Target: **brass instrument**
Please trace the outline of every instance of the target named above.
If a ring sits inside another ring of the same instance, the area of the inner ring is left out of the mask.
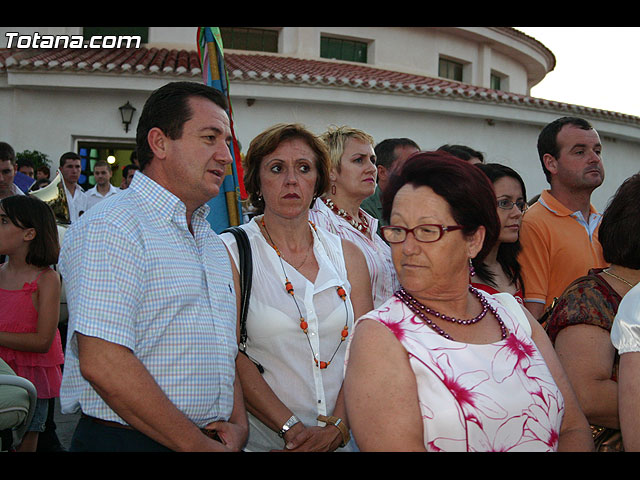
[[[27,193],[31,196],[35,197],[47,203],[52,210],[57,224],[63,226],[67,226],[71,223],[70,219],[69,206],[66,194],[62,175],[58,169],[57,174],[53,181],[45,187],[34,191],[30,189]]]
[[[65,233],[71,222],[67,197],[62,175],[58,169],[56,176],[52,182],[47,186],[37,190],[29,190],[27,194],[43,201],[49,205],[53,212],[57,226],[59,241],[61,245]],[[61,285],[60,304],[59,323],[62,324],[68,321],[68,310],[64,280]]]

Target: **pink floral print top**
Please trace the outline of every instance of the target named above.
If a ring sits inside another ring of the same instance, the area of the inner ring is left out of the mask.
[[[483,292],[498,312],[510,333],[506,339],[490,344],[464,344],[444,338],[413,314],[403,302],[394,296],[379,308],[360,318],[358,322],[366,318],[373,319],[385,325],[402,344],[409,354],[410,363],[416,377],[424,431],[424,444],[428,451],[467,451],[480,452],[503,451],[556,451],[564,409],[564,400],[541,354],[514,314],[507,311],[504,306],[490,295]]]

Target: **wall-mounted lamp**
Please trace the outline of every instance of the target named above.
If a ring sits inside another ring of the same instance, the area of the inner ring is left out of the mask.
[[[136,110],[130,103],[128,100],[125,104],[119,107],[120,112],[123,123],[125,127],[125,132],[128,132],[129,125],[131,124],[133,115]]]

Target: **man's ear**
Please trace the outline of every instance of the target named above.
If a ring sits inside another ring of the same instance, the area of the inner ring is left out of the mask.
[[[154,157],[159,158],[165,158],[168,144],[168,139],[162,130],[157,127],[153,127],[155,128],[150,129],[147,135],[147,140],[151,150],[152,150]]]
[[[379,165],[377,167],[377,177],[379,182],[382,181],[382,183],[386,182],[388,178],[389,174],[389,171],[385,166]]]
[[[558,170],[558,162],[556,158],[547,152],[546,154],[544,154],[542,159],[545,166],[547,170],[553,174],[556,174]]]

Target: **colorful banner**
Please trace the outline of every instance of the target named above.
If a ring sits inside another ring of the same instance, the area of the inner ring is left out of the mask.
[[[208,218],[213,230],[218,233],[222,232],[226,227],[242,224],[241,198],[246,198],[242,177],[241,155],[235,134],[229,89],[227,72],[224,60],[222,38],[218,27],[198,27],[198,51],[200,59],[204,83],[222,92],[227,99],[229,108],[227,112],[230,120],[231,131],[233,136],[231,153],[234,160],[227,168],[226,175],[219,194],[208,203],[211,209]]]

